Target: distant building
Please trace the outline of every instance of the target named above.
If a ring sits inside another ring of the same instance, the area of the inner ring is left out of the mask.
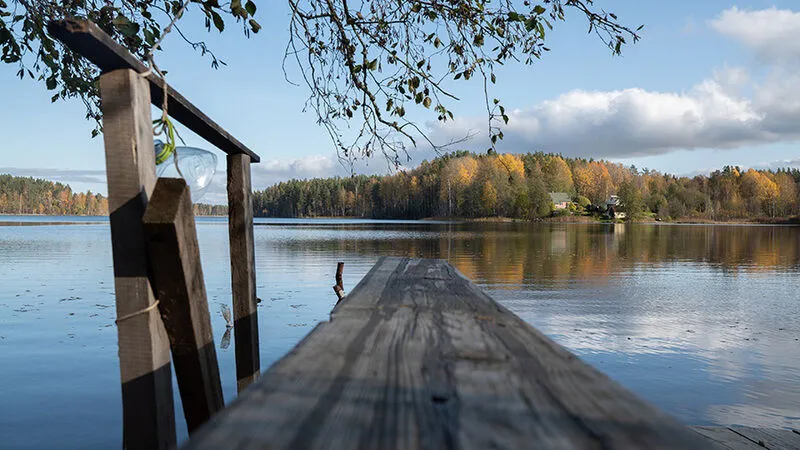
[[[566,209],[571,201],[569,194],[562,192],[550,192],[549,195],[556,209]]]
[[[625,219],[627,216],[625,212],[617,211],[621,205],[620,198],[616,195],[611,195],[606,202],[606,216],[610,219]]]

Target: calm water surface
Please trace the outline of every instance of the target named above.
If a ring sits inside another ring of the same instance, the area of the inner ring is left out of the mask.
[[[259,220],[255,231],[262,363],[266,367],[282,356],[319,321],[326,320],[336,298],[331,288],[337,261],[345,261],[344,288],[351,289],[381,255],[401,255],[446,258],[500,302],[594,366],[687,424],[729,424],[800,428],[800,228],[752,226],[458,224],[441,222]],[[0,448],[107,448],[121,445],[121,420],[110,234],[106,219],[68,218],[0,218],[0,315]],[[235,397],[234,347],[227,340],[219,305],[230,302],[227,224],[222,219],[200,219],[198,231],[226,402]],[[179,432],[186,437],[179,410]]]

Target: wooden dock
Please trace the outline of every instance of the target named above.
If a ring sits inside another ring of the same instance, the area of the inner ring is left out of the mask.
[[[692,427],[692,429],[714,444],[715,448],[729,450],[761,450],[765,449],[772,450],[800,450],[800,433],[796,430],[769,429],[745,427]]]
[[[330,321],[321,323],[299,344],[229,406],[192,435],[185,449],[235,448],[308,448],[423,449],[455,448],[636,449],[691,449],[714,448],[711,442],[640,399],[546,337],[500,305],[444,261],[401,258],[382,258],[360,283],[332,312]]]
[[[176,442],[171,367],[175,367],[190,439],[185,448],[316,448],[415,449],[419,448],[666,449],[800,449],[796,431],[743,428],[688,428],[641,400],[546,337],[494,301],[444,261],[383,257],[348,297],[336,306],[329,321],[321,324],[258,381],[260,371],[250,166],[261,158],[219,126],[96,25],[86,19],[68,18],[48,23],[48,33],[97,66],[103,118],[115,283],[123,416],[123,447],[129,449],[172,449]],[[227,154],[230,255],[238,398],[220,413],[223,403],[188,186],[181,180],[155,180],[151,103]],[[337,295],[343,296],[341,278],[337,276]]]

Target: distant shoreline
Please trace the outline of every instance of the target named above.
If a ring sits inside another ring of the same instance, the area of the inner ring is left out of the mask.
[[[611,221],[589,216],[557,216],[538,219],[534,221],[504,217],[462,218],[458,217],[428,217],[417,219],[378,219],[405,221],[411,220],[426,221],[455,221],[471,223],[552,223],[575,224],[670,224],[695,225],[800,225],[800,217],[765,218],[761,219],[743,219],[717,220],[697,218],[687,218],[672,220],[657,221],[651,219],[628,221]],[[100,223],[89,219],[96,218],[106,222],[109,216],[69,215],[19,214],[0,214],[0,226],[5,226],[23,224],[37,225],[60,224],[83,224]],[[286,217],[277,217],[255,216],[253,218],[268,219],[333,220],[337,219],[346,220],[375,220],[374,218],[349,216]],[[75,221],[62,220],[26,222],[22,221],[3,221],[1,217],[36,218],[81,218]],[[196,215],[196,217],[222,218],[227,217],[226,215]]]

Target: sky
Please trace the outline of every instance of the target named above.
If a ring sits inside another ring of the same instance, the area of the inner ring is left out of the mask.
[[[496,151],[520,153],[538,151],[604,159],[681,175],[704,173],[729,164],[755,168],[800,167],[800,5],[795,1],[717,1],[595,0],[596,5],[617,14],[622,22],[635,27],[643,24],[642,40],[615,57],[597,38],[586,33],[586,20],[574,13],[547,35],[547,44],[552,50],[533,66],[503,67],[491,95],[502,99],[511,117]],[[190,14],[183,29],[194,38],[201,38],[228,64],[217,70],[176,36],[169,36],[157,60],[171,85],[261,157],[261,163],[253,165],[253,188],[259,190],[281,180],[348,174],[325,130],[316,124],[315,114],[302,110],[308,94],[297,67],[289,63],[286,80],[281,65],[288,36],[288,8],[257,13],[263,30],[247,40],[232,23],[223,33],[207,33]],[[2,104],[0,173],[39,177],[68,183],[78,190],[106,191],[102,139],[89,137],[94,124],[84,119],[84,107],[79,100],[52,102],[41,81],[16,79],[16,67],[0,63],[0,100]],[[443,125],[422,111],[410,113],[437,143],[473,134],[460,148],[482,152],[489,147],[482,89],[476,82],[452,85],[461,100],[451,106],[457,118]],[[180,127],[188,145],[218,152],[222,164],[203,202],[224,203],[224,154]],[[392,169],[380,155],[356,165],[357,173],[390,173]],[[436,155],[422,145],[410,151],[411,160],[404,163],[407,168]]]

